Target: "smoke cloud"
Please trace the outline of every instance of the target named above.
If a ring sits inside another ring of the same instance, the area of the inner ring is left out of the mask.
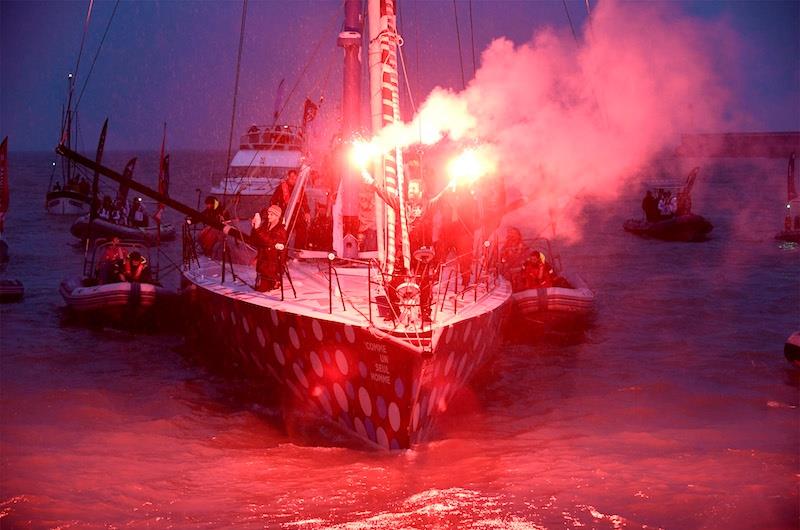
[[[557,223],[559,237],[580,239],[577,217],[584,202],[611,201],[639,172],[640,168],[668,148],[676,147],[681,131],[718,131],[725,123],[729,94],[716,66],[720,57],[736,49],[730,32],[723,23],[701,23],[677,12],[671,3],[621,3],[614,0],[598,3],[577,41],[570,32],[544,29],[520,46],[504,38],[495,39],[482,54],[480,67],[466,89],[460,92],[437,88],[429,96],[412,121],[383,131],[379,141],[433,144],[444,139],[454,145],[478,144],[499,162],[494,178],[503,177],[510,201],[522,195],[527,204],[505,220],[524,225],[529,234],[543,233],[551,223]]]

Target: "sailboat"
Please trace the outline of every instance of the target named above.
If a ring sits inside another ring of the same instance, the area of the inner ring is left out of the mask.
[[[624,230],[642,237],[671,241],[693,242],[704,241],[713,229],[713,225],[701,215],[696,214],[691,211],[691,193],[694,183],[699,172],[699,167],[694,167],[687,176],[685,184],[681,186],[672,186],[660,184],[653,184],[647,195],[654,194],[656,203],[661,197],[668,202],[673,199],[675,205],[674,210],[659,213],[658,209],[647,213],[645,219],[628,219],[623,225]]]
[[[795,185],[795,153],[792,153],[789,159],[787,173],[787,198],[783,230],[774,236],[778,240],[795,243],[800,243],[800,198],[797,193]],[[792,211],[793,207],[796,214]]]
[[[62,215],[83,215],[88,213],[91,207],[91,190],[89,180],[74,163],[66,159],[62,159],[60,165],[61,172],[57,172],[58,164],[53,161],[53,170],[46,194],[45,208],[48,213]],[[72,95],[74,91],[75,77],[71,72],[68,76],[68,97],[62,120],[62,135],[61,142],[68,146],[72,145],[73,138],[77,136],[77,116],[72,107]]]
[[[230,261],[197,254],[186,226],[182,279],[186,296],[187,342],[191,349],[219,363],[240,366],[250,378],[276,387],[287,425],[334,426],[336,430],[367,445],[389,450],[407,448],[434,435],[438,417],[447,411],[453,399],[491,357],[500,340],[501,327],[510,310],[511,286],[498,272],[489,240],[479,246],[467,268],[459,265],[465,260],[455,258],[430,267],[432,253],[427,248],[410,249],[407,217],[407,183],[404,179],[402,150],[398,147],[378,157],[377,170],[385,189],[396,198],[396,207],[377,208],[381,244],[376,258],[333,252],[297,260],[279,257],[281,274],[277,290],[262,292],[254,290],[258,278],[252,267],[234,266]],[[371,52],[384,59],[371,62],[371,79],[379,84],[370,91],[380,96],[371,103],[380,127],[399,120],[397,60],[399,38],[393,1],[369,1]],[[349,147],[358,125],[358,111],[359,77],[362,31],[360,0],[345,0],[345,29],[337,41],[344,49],[345,98],[342,136],[344,149]],[[214,219],[204,219],[200,212],[133,181],[130,188],[156,199],[186,215],[193,222],[204,222],[243,244],[258,245],[257,238]],[[60,145],[58,152],[116,181],[122,175]],[[312,168],[303,165],[284,218],[291,219]],[[345,222],[338,221],[342,248],[356,240]],[[357,168],[342,176],[342,187],[359,181]],[[278,256],[284,256],[284,244],[275,245]],[[346,205],[335,208],[348,216]],[[337,196],[344,197],[348,192],[342,188]]]
[[[3,237],[5,216],[8,210],[10,200],[9,183],[8,160],[8,137],[5,137],[0,145],[0,273],[4,273],[9,259],[9,254],[8,245]],[[0,276],[0,303],[13,302],[21,300],[24,294],[24,289],[23,285],[19,280]]]

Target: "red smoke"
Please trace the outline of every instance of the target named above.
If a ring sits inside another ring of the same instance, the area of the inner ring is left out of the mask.
[[[619,3],[615,0],[598,3],[576,43],[570,32],[547,28],[535,34],[530,42],[518,46],[505,38],[495,39],[481,55],[481,66],[465,90],[459,93],[437,87],[430,95],[412,122],[381,136],[406,139],[403,143],[431,143],[443,136],[456,141],[476,141],[490,147],[499,161],[498,173],[504,177],[510,200],[520,194],[529,200],[525,207],[506,218],[507,222],[524,226],[530,235],[544,233],[551,222],[557,222],[559,237],[579,238],[576,220],[582,203],[611,200],[655,155],[677,145],[680,132],[720,130],[729,95],[714,66],[717,54],[729,53],[733,39],[721,23],[712,27],[676,13],[671,3]]]

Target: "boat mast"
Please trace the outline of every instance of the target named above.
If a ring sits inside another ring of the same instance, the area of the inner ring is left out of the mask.
[[[395,0],[368,0],[370,29],[370,51],[369,56],[371,107],[373,134],[377,134],[381,129],[400,121],[397,57],[398,36],[396,23]],[[378,226],[383,225],[384,234],[379,234],[379,240],[384,239],[383,244],[379,244],[380,257],[386,271],[390,274],[399,269],[410,270],[410,248],[405,211],[406,194],[403,173],[403,161],[401,148],[393,147],[384,153],[375,171],[376,181],[389,195],[398,197],[399,211],[385,207],[376,208],[376,216],[382,211],[383,215],[378,221]]]
[[[342,140],[348,144],[360,128],[360,112],[361,100],[360,96],[361,76],[361,48],[363,21],[361,15],[362,0],[345,0],[344,5],[345,14],[344,29],[338,36],[337,43],[344,51],[342,114]],[[342,236],[346,234],[357,235],[359,228],[359,208],[358,197],[360,186],[360,176],[357,170],[343,160],[341,166],[341,181],[339,197],[342,223],[338,227],[333,240],[338,243],[338,247],[342,246]],[[342,253],[342,248],[336,248],[337,252]]]

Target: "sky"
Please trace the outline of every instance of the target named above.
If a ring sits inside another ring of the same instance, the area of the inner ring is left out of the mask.
[[[512,62],[485,69],[483,78],[509,76],[518,88],[504,93],[507,109],[497,111],[502,115],[519,112],[520,103],[541,105],[541,101],[525,101],[524,86],[538,83],[537,68],[551,71],[550,87],[583,83],[596,92],[593,98],[622,112],[626,101],[606,101],[607,95],[597,93],[603,80],[586,78],[587,61],[612,73],[614,58],[625,59],[628,46],[649,52],[637,58],[662,71],[646,89],[657,96],[671,80],[662,73],[683,67],[668,60],[684,34],[704,52],[690,58],[703,64],[687,74],[686,82],[705,86],[704,98],[714,99],[716,120],[697,119],[697,109],[675,125],[683,132],[726,130],[800,130],[800,5],[799,1],[589,2],[594,17],[603,16],[605,21],[590,24],[584,0],[565,1],[577,38],[573,37],[562,1],[457,0],[458,27],[451,0],[410,0],[400,3],[400,29],[405,42],[403,52],[413,99],[419,108],[436,86],[468,98],[483,98],[474,74],[486,60],[483,53],[492,46],[494,58],[507,52],[525,62],[523,46],[534,43],[536,57],[527,57],[528,75],[514,75],[520,68]],[[104,117],[110,120],[107,150],[157,150],[166,121],[170,145],[175,149],[226,149],[230,129],[242,8],[241,2],[191,1],[119,2],[111,26],[107,26],[116,2],[96,0],[76,76],[81,149],[94,146]],[[270,123],[282,78],[286,121],[298,122],[304,98],[323,99],[319,119],[335,123],[341,89],[341,50],[334,45],[341,26],[341,3],[317,0],[250,1],[247,9],[234,136],[252,123]],[[0,135],[10,137],[10,150],[51,150],[57,143],[69,72],[75,71],[88,3],[83,1],[4,1],[0,2]],[[649,76],[647,69],[616,72],[621,77]],[[678,94],[680,87],[670,87],[675,103],[686,104],[687,94]],[[619,38],[599,44],[605,37],[597,31],[613,32]],[[413,114],[405,97],[404,116],[409,121]],[[642,43],[652,32],[661,42]],[[465,84],[474,88],[472,95],[462,94]],[[653,118],[644,114],[632,121],[645,120]],[[664,13],[641,14],[653,8]],[[537,123],[538,129],[556,122]],[[672,127],[658,134],[675,133]],[[106,27],[108,32],[97,54]]]
[[[685,132],[800,131],[800,1],[455,0],[400,0],[397,27],[401,36],[401,122],[375,136],[364,133],[375,145],[426,144],[422,174],[432,192],[454,183],[447,164],[456,156],[471,148],[470,179],[483,198],[502,188],[508,201],[526,205],[505,216],[504,222],[524,226],[533,233],[551,232],[573,242],[582,239],[580,204],[611,204],[627,189],[636,189],[665,163],[672,179],[684,179],[686,162],[671,157]],[[79,119],[77,151],[93,153],[104,118],[110,119],[105,151],[155,152],[167,124],[167,150],[227,150],[234,117],[233,142],[250,124],[270,124],[276,108],[281,110],[280,122],[298,124],[306,97],[321,105],[309,131],[312,167],[325,171],[324,157],[340,122],[342,50],[335,45],[343,20],[342,2],[317,0],[249,0],[242,34],[242,1],[95,1],[81,54],[88,1],[28,2],[0,1],[0,135],[9,135],[9,151],[53,150],[60,136],[60,123],[67,93],[67,73],[77,71],[74,103]],[[244,35],[235,114],[233,107],[240,35]],[[364,87],[361,121],[368,128],[369,115]]]

